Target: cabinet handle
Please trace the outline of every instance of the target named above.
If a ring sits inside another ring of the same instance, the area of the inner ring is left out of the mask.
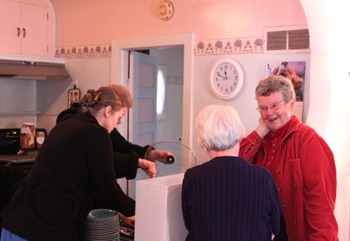
[[[23,38],[27,37],[26,36],[26,30],[27,29],[23,28]]]
[[[21,30],[18,26],[17,31],[17,37],[19,37],[21,32]]]

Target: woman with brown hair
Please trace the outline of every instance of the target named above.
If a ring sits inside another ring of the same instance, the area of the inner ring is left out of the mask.
[[[116,126],[123,113],[123,104],[121,99],[109,85],[95,90],[88,90],[81,101],[82,109],[77,115],[56,125],[50,132],[38,154],[32,169],[21,183],[13,199],[1,212],[3,240],[33,240],[40,241],[55,240],[59,241],[64,240],[84,240],[84,231],[86,216],[92,208],[95,195],[99,198],[100,203],[105,208],[116,210],[126,216],[134,216],[135,201],[127,196],[116,183],[113,164],[112,145],[109,134]]]

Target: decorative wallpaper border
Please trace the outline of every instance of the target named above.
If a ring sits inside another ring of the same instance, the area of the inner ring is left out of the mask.
[[[206,40],[202,40],[194,41],[194,55],[200,56],[201,55],[229,54],[241,54],[258,53],[262,53],[264,48],[264,42],[263,38],[259,36],[260,37],[240,38],[224,39]],[[55,57],[62,58],[111,58],[112,46],[107,44],[108,45],[99,45],[64,47],[60,47],[56,49]]]
[[[94,46],[92,45],[88,46],[87,45],[83,46],[63,47],[56,48],[55,57],[60,58],[110,58],[111,56],[112,49],[111,45],[98,45]]]
[[[255,53],[259,53],[263,52],[264,46],[264,41],[262,37],[254,37],[250,38],[239,38],[229,39],[207,40],[200,40],[194,42],[194,55],[203,55],[224,54],[242,54]]]

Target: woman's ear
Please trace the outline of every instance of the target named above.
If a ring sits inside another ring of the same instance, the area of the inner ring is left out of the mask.
[[[109,117],[111,115],[112,111],[112,110],[111,106],[106,106],[104,111],[104,115],[107,117]]]

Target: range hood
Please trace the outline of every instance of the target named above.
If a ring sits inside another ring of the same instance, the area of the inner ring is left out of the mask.
[[[65,68],[65,61],[61,59],[48,58],[34,59],[4,59],[0,58],[0,77],[20,79],[43,80],[59,80],[68,78],[69,74]]]

